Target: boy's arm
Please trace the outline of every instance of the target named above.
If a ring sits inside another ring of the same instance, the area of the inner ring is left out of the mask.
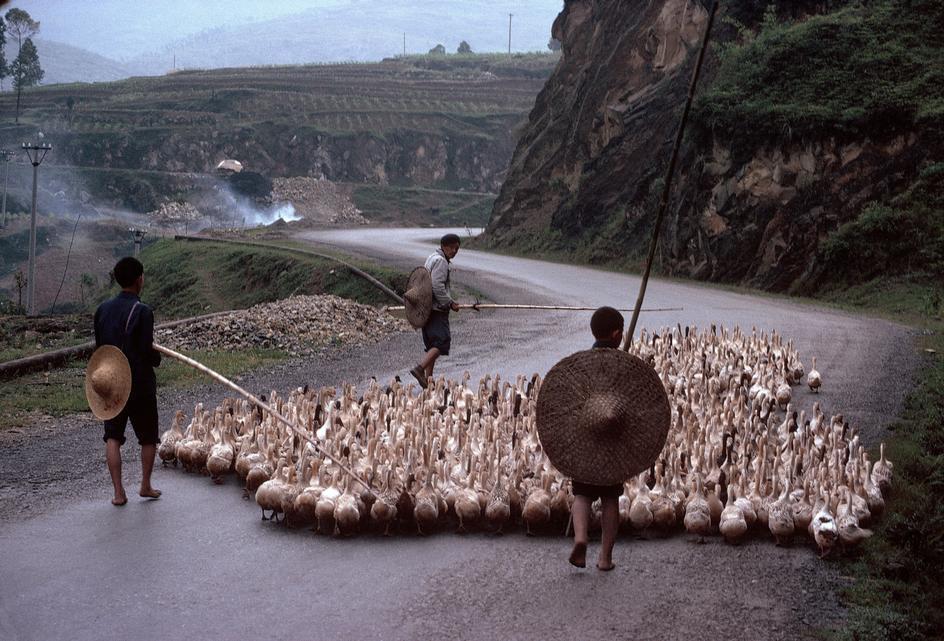
[[[96,311],[93,317],[93,322],[95,342],[96,348],[100,347],[102,343],[101,342],[99,323],[99,319],[100,307],[95,310]]]
[[[446,286],[446,280],[448,273],[448,265],[445,259],[440,259],[433,262],[431,269],[432,290],[435,301],[442,306],[451,306],[454,302]]]
[[[159,367],[161,362],[161,353],[153,349],[153,338],[154,318],[152,310],[148,306],[144,306],[141,314],[142,334],[143,342],[149,356],[149,361],[152,367]]]

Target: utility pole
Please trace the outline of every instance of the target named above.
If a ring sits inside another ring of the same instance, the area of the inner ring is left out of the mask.
[[[133,251],[133,256],[137,257],[140,253],[145,235],[146,235],[147,231],[138,229],[131,228],[129,231],[131,232],[133,239],[134,246]]]
[[[511,38],[512,20],[513,14],[509,13],[508,39],[508,54],[511,55]]]
[[[403,56],[406,57],[406,34],[404,31],[403,36]]]
[[[9,164],[14,156],[14,152],[10,150],[0,150],[0,156],[3,160],[5,165],[3,194],[2,197],[2,217],[0,217],[0,228],[6,228],[6,214],[7,192],[9,168]]]
[[[27,315],[36,316],[35,283],[36,243],[37,195],[38,167],[43,161],[46,155],[53,147],[47,143],[34,144],[30,143],[23,143],[22,148],[27,154],[33,167],[32,205],[30,239],[28,277],[27,290],[28,294],[27,303]]]

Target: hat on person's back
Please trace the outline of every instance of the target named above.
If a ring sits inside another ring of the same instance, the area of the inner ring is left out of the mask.
[[[103,345],[94,352],[87,365],[85,381],[85,392],[90,409],[97,418],[104,420],[115,418],[124,408],[130,396],[132,384],[132,375],[129,362],[123,352],[117,347],[110,345]]]
[[[431,313],[433,300],[432,285],[430,272],[422,265],[413,270],[409,277],[406,291],[403,297],[407,320],[416,330],[425,326]]]
[[[537,430],[544,452],[560,472],[576,481],[594,485],[612,485],[621,483],[650,467],[656,460],[664,447],[671,420],[671,407],[661,379],[653,368],[637,357],[617,349],[594,349],[576,353],[558,362],[548,373],[539,391],[536,410]]]

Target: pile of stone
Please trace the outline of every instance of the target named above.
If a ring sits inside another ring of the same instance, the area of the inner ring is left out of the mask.
[[[224,350],[233,351],[252,348],[279,349],[294,355],[305,355],[320,351],[325,347],[362,345],[374,343],[392,334],[410,329],[406,323],[376,308],[331,295],[301,295],[202,320],[177,328],[157,331],[156,341],[178,350]]]
[[[188,202],[182,202],[172,201],[163,204],[157,209],[147,213],[150,220],[157,224],[173,224],[197,220],[203,217],[198,209]]]
[[[367,225],[368,221],[354,204],[351,198],[351,189],[323,178],[301,177],[290,177],[288,178],[274,178],[271,198],[274,203],[289,202],[295,207],[296,214],[304,218],[306,222],[313,224],[348,225]]]

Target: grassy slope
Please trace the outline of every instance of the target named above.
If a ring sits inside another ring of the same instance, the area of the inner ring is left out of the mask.
[[[229,246],[225,244],[208,242],[191,243],[162,239],[144,249],[140,257],[146,269],[144,300],[153,306],[159,319],[177,318],[230,309],[242,308],[299,294],[329,293],[369,304],[387,302],[383,294],[345,269],[327,260],[290,254],[273,249]],[[403,276],[396,272],[371,266],[367,271],[395,289],[402,288]]]
[[[0,416],[0,430],[28,426],[40,415],[56,417],[89,411],[84,391],[84,361],[74,361],[68,367],[52,370],[47,377],[42,374],[31,374],[12,381],[0,382],[0,404],[5,410]],[[199,351],[187,353],[193,358],[224,375],[231,378],[254,369],[277,363],[288,358],[287,354],[278,350],[251,349],[238,352],[214,351]],[[182,387],[207,380],[205,376],[183,364],[166,359],[157,371],[158,387]]]
[[[437,226],[467,225],[471,227],[482,227],[487,223],[495,199],[495,195],[466,194],[417,188],[369,185],[359,185],[354,187],[353,198],[355,204],[370,221],[380,224],[425,224]]]
[[[834,637],[843,641],[920,641],[943,638],[944,632],[944,507],[939,498],[944,486],[944,321],[929,328],[934,334],[922,338],[922,347],[937,352],[927,355],[918,386],[909,397],[901,420],[889,428],[895,434],[887,444],[886,455],[895,464],[892,496],[887,502],[886,515],[876,529],[876,535],[868,541],[859,557],[842,561],[844,571],[856,580],[843,596],[850,609],[848,625]]]
[[[694,106],[693,125],[751,148],[774,141],[827,136],[863,136],[872,133],[932,126],[939,129],[944,123],[944,44],[940,28],[944,7],[936,0],[881,0],[857,4],[798,23],[779,22],[769,13],[756,35],[742,29],[742,42],[721,44],[721,66],[716,77]]]

